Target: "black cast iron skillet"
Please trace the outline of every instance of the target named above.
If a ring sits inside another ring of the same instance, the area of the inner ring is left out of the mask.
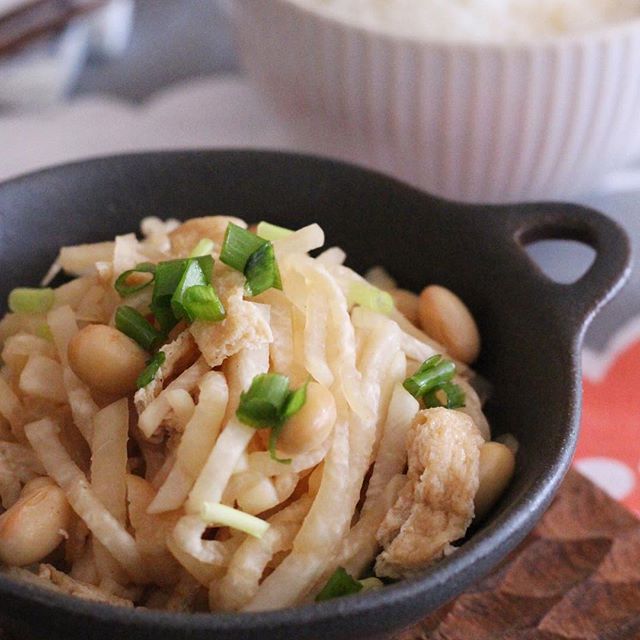
[[[360,271],[377,264],[385,265],[404,287],[418,291],[427,283],[439,283],[457,292],[470,307],[480,327],[484,348],[477,369],[495,385],[487,410],[495,433],[512,432],[521,444],[514,481],[494,512],[455,553],[418,577],[369,594],[268,613],[232,615],[182,615],[114,608],[58,595],[0,577],[0,613],[22,637],[81,639],[91,638],[257,640],[323,638],[354,640],[382,636],[416,621],[485,574],[524,538],[548,505],[570,463],[577,436],[580,405],[580,346],[586,326],[600,307],[621,287],[629,271],[630,253],[627,235],[614,223],[595,211],[568,204],[535,204],[499,207],[465,206],[439,200],[380,175],[340,163],[302,156],[248,151],[207,151],[114,157],[60,167],[16,179],[0,187],[0,299],[5,300],[12,286],[36,284],[63,245],[114,238],[115,234],[136,230],[142,216],[185,218],[224,212],[252,221],[265,220],[295,228],[316,220],[325,228],[328,244],[346,248],[349,265]],[[524,253],[525,244],[544,238],[569,238],[588,244],[598,253],[590,270],[574,285],[561,285],[548,280]]]

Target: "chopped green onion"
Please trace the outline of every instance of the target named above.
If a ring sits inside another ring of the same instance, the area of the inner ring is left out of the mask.
[[[369,309],[375,312],[390,316],[394,309],[394,304],[393,299],[389,293],[369,284],[361,282],[355,282],[350,285],[347,298],[349,306],[358,305]]]
[[[459,385],[449,382],[447,382],[424,394],[424,398],[425,406],[430,408],[444,406],[449,409],[456,409],[464,407],[466,400],[465,394]],[[443,392],[446,397],[446,403],[442,402],[440,397]]]
[[[151,351],[164,339],[164,335],[149,323],[144,316],[135,309],[129,306],[119,306],[116,312],[115,319],[116,328],[139,344],[144,350]]]
[[[277,454],[277,442],[283,427],[283,424],[272,427],[270,434],[269,433],[268,447],[270,458],[276,462],[283,464],[291,464],[293,458],[279,458]]]
[[[258,236],[266,240],[273,241],[287,237],[294,233],[292,230],[265,222],[266,221],[261,221],[257,226],[256,232]]]
[[[416,398],[424,396],[428,392],[453,379],[456,369],[455,365],[452,361],[444,359],[441,355],[434,355],[423,363],[415,374],[407,378],[403,384],[404,388]]]
[[[179,319],[174,312],[172,304],[172,299],[182,279],[189,264],[195,262],[199,267],[204,277],[202,284],[210,284],[213,267],[213,259],[209,254],[192,259],[182,259],[160,262],[156,267],[155,281],[151,305],[151,310],[156,318],[162,330],[167,333],[176,325]]]
[[[155,281],[153,295],[153,301],[172,296],[181,279],[187,264],[187,259],[178,259],[176,260],[164,261],[157,264],[156,267]]]
[[[277,440],[286,421],[301,409],[306,401],[307,383],[295,391],[289,391],[289,379],[281,374],[270,373],[257,375],[254,379],[248,391],[242,393],[236,415],[241,422],[257,429],[267,428],[271,429],[268,448],[272,459],[284,464],[290,464],[292,459],[284,459],[278,458],[276,451]]]
[[[267,243],[267,241],[248,231],[232,223],[229,223],[225,235],[220,256],[220,260],[225,264],[236,270],[244,273],[248,260],[254,252]]]
[[[298,412],[305,405],[307,394],[307,389],[309,382],[308,380],[303,386],[294,391],[290,392],[283,409],[282,415],[284,420],[288,419]]]
[[[191,258],[195,257],[199,257],[210,254],[214,250],[215,244],[211,239],[207,238],[202,238],[194,248],[191,252],[189,256]]]
[[[32,314],[44,313],[50,310],[54,303],[55,295],[53,289],[49,288],[15,288],[10,293],[8,299],[8,305],[10,310],[15,313]]]
[[[315,601],[320,602],[343,596],[350,595],[357,593],[363,589],[363,584],[352,577],[343,567],[339,567],[331,576],[324,587],[316,596]]]
[[[159,351],[148,361],[146,367],[138,377],[136,383],[138,389],[142,388],[148,385],[155,377],[162,364],[165,362],[166,357],[165,352]]]
[[[226,315],[224,308],[212,285],[193,285],[184,292],[182,303],[185,312],[190,321],[199,320],[214,322],[220,321],[224,319]]]
[[[215,524],[221,526],[227,526],[244,532],[258,539],[262,537],[269,528],[270,524],[264,520],[243,512],[237,509],[218,503],[205,502],[202,507],[200,516],[203,521],[208,524]]]
[[[155,280],[155,275],[156,265],[152,263],[147,262],[138,264],[134,269],[128,270],[122,273],[115,281],[114,287],[120,296],[125,297],[133,294],[149,286]],[[149,278],[143,278],[140,283],[132,285],[127,284],[130,275],[139,273],[152,276]]]
[[[36,328],[36,336],[44,339],[50,342],[54,342],[52,331],[47,323],[43,323]]]
[[[244,272],[246,277],[245,290],[250,296],[256,296],[270,288],[282,289],[282,284],[273,246],[270,242],[263,245],[250,256],[246,264]]]
[[[289,393],[289,378],[283,375],[274,373],[258,374],[253,380],[248,391],[241,393],[239,406],[235,414],[241,422],[257,429],[277,427],[282,423],[282,412],[287,401]]]
[[[372,591],[380,589],[384,587],[384,584],[379,578],[373,577],[362,579],[358,581],[362,586],[362,592]]]
[[[196,258],[187,260],[182,276],[171,298],[171,305],[174,315],[179,319],[184,318],[187,314],[184,305],[183,299],[186,291],[190,288],[196,286],[206,286],[209,282]]]

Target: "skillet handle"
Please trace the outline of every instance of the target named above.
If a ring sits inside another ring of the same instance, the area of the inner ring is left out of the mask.
[[[515,249],[528,264],[528,274],[533,269],[535,278],[539,281],[543,279],[555,307],[569,323],[568,327],[585,329],[598,310],[614,296],[627,280],[631,270],[631,249],[628,235],[617,223],[597,211],[577,205],[545,203],[520,205],[509,211],[509,233],[516,245]],[[534,242],[548,239],[574,240],[592,247],[596,254],[593,264],[579,280],[571,284],[563,284],[551,281],[533,262],[525,252],[526,246]]]

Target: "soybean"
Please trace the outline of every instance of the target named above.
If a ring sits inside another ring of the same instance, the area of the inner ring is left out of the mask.
[[[51,479],[37,478],[26,484],[18,501],[0,516],[0,560],[7,565],[16,566],[24,566],[40,561],[57,548],[64,538],[65,531],[69,528],[73,513],[64,493]]]
[[[469,310],[459,297],[449,290],[440,286],[432,285],[425,288],[420,295],[418,311],[421,327],[431,337],[442,344],[453,357],[465,363],[472,363],[480,353],[480,335],[474,319]]]
[[[131,339],[116,329],[106,325],[95,324],[86,326],[71,339],[68,349],[69,365],[77,376],[91,388],[106,394],[124,396],[136,389],[136,380],[145,367],[148,354]]]

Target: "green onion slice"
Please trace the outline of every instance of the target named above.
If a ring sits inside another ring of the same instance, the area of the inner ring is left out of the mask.
[[[282,423],[281,425],[272,427],[269,437],[268,444],[268,449],[270,456],[270,458],[276,462],[283,464],[292,464],[292,458],[282,458],[278,457],[277,452],[277,442],[283,427]]]
[[[202,238],[195,247],[194,247],[189,256],[191,258],[204,256],[212,253],[213,249],[214,251],[215,243],[211,239],[207,238]]]
[[[271,224],[262,220],[257,226],[256,232],[259,237],[271,241],[278,240],[289,236],[294,233],[294,231],[286,228]]]
[[[190,288],[196,286],[208,286],[208,280],[196,258],[187,260],[180,280],[171,298],[171,307],[176,318],[180,319],[188,316],[184,306],[184,300],[185,292]]]
[[[147,362],[147,365],[138,377],[136,383],[138,389],[145,387],[152,382],[161,366],[165,362],[166,356],[164,352],[159,351]]]
[[[10,293],[8,299],[9,310],[15,313],[32,314],[45,313],[50,310],[54,303],[55,297],[53,289],[49,288],[15,288]]]
[[[182,304],[186,315],[190,321],[199,320],[213,322],[222,321],[226,315],[224,307],[212,285],[194,285],[187,289],[183,294]]]
[[[343,567],[339,567],[331,576],[323,588],[316,596],[315,601],[320,602],[343,596],[350,595],[357,593],[363,589],[363,584],[352,577]]]
[[[225,264],[236,270],[244,273],[248,261],[252,254],[267,243],[267,241],[248,231],[232,223],[229,223],[225,235],[220,256],[220,260]]]
[[[447,382],[431,390],[424,395],[425,406],[429,408],[444,406],[449,409],[457,409],[465,406],[466,399],[465,394],[459,385],[449,382]],[[441,394],[446,395],[446,403],[442,402],[441,398]]]
[[[37,327],[35,332],[36,336],[44,339],[50,342],[54,343],[53,334],[49,326],[46,322]]]
[[[208,524],[213,524],[221,526],[227,526],[244,532],[258,539],[262,537],[269,528],[270,524],[264,520],[243,512],[237,509],[218,503],[205,502],[202,507],[200,516],[203,521]]]
[[[394,304],[392,296],[387,292],[380,289],[369,284],[361,282],[355,282],[350,285],[347,297],[349,306],[358,305],[384,315],[390,315],[394,309]]]
[[[244,272],[246,277],[245,290],[249,296],[256,296],[270,288],[274,288],[282,290],[282,286],[280,274],[276,260],[273,246],[270,242],[263,245],[250,256],[246,264]]]
[[[241,393],[239,406],[235,414],[240,421],[256,429],[278,427],[283,422],[282,413],[289,395],[289,378],[283,375],[274,373],[258,374],[253,380],[248,391]]]
[[[283,409],[283,418],[284,420],[288,419],[298,412],[305,405],[307,394],[307,389],[309,382],[308,380],[304,385],[296,390],[289,393]]]
[[[164,335],[149,323],[144,316],[135,309],[129,306],[119,306],[116,312],[115,319],[116,328],[139,344],[144,350],[151,351],[164,339]]]
[[[204,284],[210,284],[213,267],[213,259],[210,255],[206,255],[191,259],[181,259],[161,262],[156,265],[155,283],[152,296],[151,309],[162,330],[167,333],[176,325],[179,319],[176,315],[172,304],[174,295],[180,284],[189,264],[196,263],[204,277],[199,283]],[[182,314],[181,303],[179,295],[175,305]]]
[[[407,378],[403,384],[404,388],[415,397],[418,398],[437,388],[441,385],[452,380],[455,374],[456,369],[455,365],[452,361],[445,359],[440,355],[434,355],[428,359],[423,363],[415,374]]]
[[[115,281],[114,287],[120,296],[124,297],[129,296],[149,286],[155,279],[156,264],[148,262],[138,264],[135,268],[123,272]],[[134,274],[145,274],[137,284],[128,284],[128,279]]]
[[[248,391],[242,393],[236,416],[242,422],[257,429],[267,428],[271,429],[268,446],[271,458],[276,461],[285,464],[291,463],[291,459],[282,459],[277,456],[276,447],[278,438],[286,420],[299,411],[306,401],[307,383],[295,391],[289,391],[289,379],[284,375],[272,373],[258,375],[254,378]]]

